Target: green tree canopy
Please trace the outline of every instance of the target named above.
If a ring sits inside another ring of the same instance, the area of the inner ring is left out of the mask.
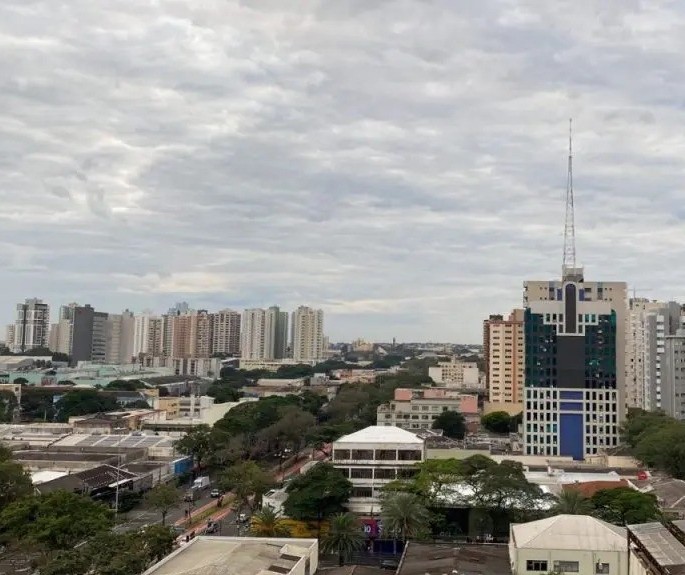
[[[481,425],[491,432],[501,434],[509,433],[511,429],[511,416],[505,411],[496,411],[481,417]]]
[[[384,494],[381,503],[381,514],[384,532],[404,541],[410,538],[419,538],[427,534],[431,518],[428,510],[423,504],[420,498],[412,493],[397,492]]]
[[[175,442],[174,445],[179,452],[192,458],[199,468],[212,453],[214,444],[211,429],[208,425],[203,424],[195,427],[184,436]]]
[[[0,390],[0,423],[11,423],[13,422],[19,406],[19,403],[15,394],[11,391],[2,389],[4,390]]]
[[[573,489],[564,489],[559,496],[558,501],[554,508],[554,513],[557,514],[582,515],[588,515],[592,513],[593,509],[590,499],[584,496],[580,491]]]
[[[445,436],[456,439],[463,439],[466,431],[465,419],[461,413],[454,411],[444,411],[433,421],[432,428],[442,430]]]
[[[0,510],[5,509],[9,504],[33,493],[33,485],[29,473],[24,470],[23,466],[17,463],[12,460],[12,452],[0,444]]]
[[[364,540],[361,524],[357,516],[352,513],[347,512],[334,515],[330,521],[329,531],[323,539],[322,544],[322,550],[326,553],[334,553],[338,555],[339,565],[343,566],[348,557],[363,546]]]
[[[214,381],[207,390],[206,395],[215,398],[215,403],[225,403],[238,401],[243,395],[237,388],[220,379]]]
[[[178,505],[181,500],[180,491],[171,485],[160,483],[145,494],[145,499],[148,506],[160,512],[162,516],[162,525],[166,525],[166,518],[168,511]]]
[[[0,513],[0,537],[6,540],[14,540],[26,545],[36,546],[49,551],[69,548],[100,532],[109,530],[112,525],[113,517],[111,510],[99,503],[93,502],[90,498],[63,491],[57,491],[47,494],[22,498],[4,507]]]
[[[660,520],[661,515],[656,497],[650,493],[642,493],[629,487],[616,488],[597,491],[590,499],[593,509],[593,515],[598,518],[617,525],[623,525],[643,523]]]
[[[69,417],[117,410],[121,408],[113,396],[105,394],[93,389],[74,389],[66,393],[56,404],[58,420],[65,422],[68,421]]]
[[[265,506],[252,515],[250,531],[252,535],[259,537],[290,537],[291,533],[290,529],[280,514],[274,510],[271,506]]]
[[[341,472],[328,463],[317,463],[305,473],[298,476],[290,482],[287,488],[288,496],[284,505],[284,512],[291,518],[309,520],[316,519],[320,520],[343,511],[352,491],[352,484]]]
[[[231,466],[221,477],[219,482],[222,489],[233,492],[240,507],[245,507],[251,510],[258,508],[261,502],[262,497],[273,485],[273,478],[266,472],[255,462],[250,460]]]
[[[134,391],[145,388],[146,387],[144,383],[138,380],[113,380],[106,385],[105,389],[111,390]]]

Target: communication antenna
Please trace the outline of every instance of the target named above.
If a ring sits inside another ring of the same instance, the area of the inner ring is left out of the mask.
[[[567,271],[575,271],[576,267],[575,223],[574,210],[573,175],[572,170],[573,166],[572,143],[572,119],[569,119],[569,142],[568,171],[566,195],[564,238],[564,248],[562,268],[565,276]]]

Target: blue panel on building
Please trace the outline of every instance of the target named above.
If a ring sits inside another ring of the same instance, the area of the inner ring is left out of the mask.
[[[563,399],[578,400],[583,400],[584,395],[583,391],[565,391],[563,390],[559,392],[560,399],[565,400]]]
[[[561,410],[570,411],[582,411],[583,409],[583,404],[581,403],[567,402],[561,402],[560,404],[560,408]]]
[[[585,290],[583,289],[582,288],[579,292],[579,301],[585,301]]]
[[[565,456],[570,456],[575,460],[580,460],[584,459],[583,431],[583,414],[560,414],[560,455]]]

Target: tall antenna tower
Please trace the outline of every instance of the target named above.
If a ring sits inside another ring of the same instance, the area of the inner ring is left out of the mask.
[[[576,267],[575,219],[574,210],[573,175],[572,131],[572,119],[569,119],[569,142],[568,169],[566,197],[564,237],[564,247],[562,269],[563,278],[578,281],[582,281],[582,270]]]

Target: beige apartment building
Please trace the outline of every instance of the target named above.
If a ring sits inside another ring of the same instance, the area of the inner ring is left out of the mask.
[[[489,400],[487,411],[507,411],[513,414],[521,412],[523,407],[523,392],[525,380],[525,352],[524,309],[516,309],[505,319],[501,316],[492,316],[484,322],[484,344],[486,371],[486,382]]]
[[[448,411],[458,411],[468,419],[479,419],[477,395],[463,394],[454,389],[442,388],[409,389],[404,388],[397,388],[394,394],[394,399],[388,403],[380,405],[377,409],[377,426],[393,426],[412,431],[424,429],[431,429],[434,421],[441,413]]]
[[[478,367],[476,362],[464,362],[455,357],[450,362],[439,362],[437,366],[429,367],[429,377],[437,384],[455,388],[478,388],[480,384]]]

